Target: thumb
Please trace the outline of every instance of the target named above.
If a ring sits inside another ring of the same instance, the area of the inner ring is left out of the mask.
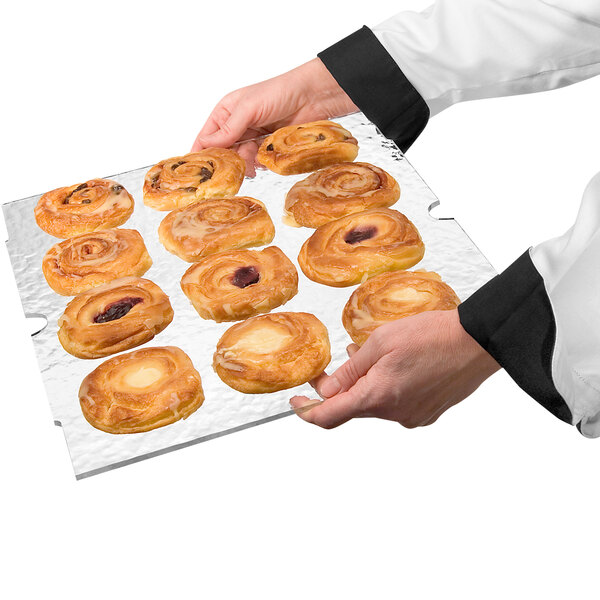
[[[329,398],[335,395],[348,390],[354,386],[360,378],[364,376],[370,368],[377,360],[377,356],[372,345],[367,342],[364,346],[353,352],[349,359],[334,372],[333,374],[318,381],[315,386],[319,395],[325,398]]]
[[[218,126],[215,131],[207,134],[200,133],[197,137],[193,147],[194,150],[210,147],[229,147],[240,140],[251,124],[248,117],[241,109],[229,115],[227,120]]]

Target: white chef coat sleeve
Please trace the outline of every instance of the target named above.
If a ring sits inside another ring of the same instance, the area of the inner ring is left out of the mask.
[[[419,135],[430,117],[457,102],[553,89],[585,79],[600,73],[600,2],[596,0],[439,0],[421,13],[408,11],[402,12],[373,28],[364,27],[317,55],[354,102],[387,137],[393,139],[405,151]]]

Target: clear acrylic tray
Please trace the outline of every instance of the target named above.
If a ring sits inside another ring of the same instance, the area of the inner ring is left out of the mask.
[[[61,346],[57,337],[57,322],[70,298],[56,295],[46,283],[41,268],[43,255],[57,240],[40,229],[33,218],[39,195],[4,204],[3,211],[9,237],[7,245],[25,314],[29,317],[44,317],[48,324],[32,336],[40,369],[55,422],[63,428],[76,477],[80,479],[147,458],[292,414],[288,401],[295,394],[315,395],[308,383],[293,389],[267,394],[245,395],[230,388],[219,379],[212,369],[212,357],[218,340],[231,323],[215,323],[200,318],[180,289],[180,279],[189,264],[167,252],[158,240],[157,229],[165,214],[146,207],[142,199],[142,186],[147,167],[109,177],[125,186],[136,200],[135,212],[123,227],[136,229],[142,234],[154,264],[144,276],[156,283],[169,295],[175,314],[173,323],[146,345],[151,346],[174,345],[184,349],[201,375],[206,398],[203,405],[187,419],[149,432],[129,435],[112,435],[93,428],[84,418],[79,407],[78,390],[82,379],[105,359],[81,360],[69,355]],[[463,300],[495,275],[495,271],[455,220],[433,218],[429,212],[439,202],[393,142],[387,140],[363,114],[357,113],[335,120],[352,132],[359,143],[358,161],[370,162],[388,171],[401,185],[401,197],[393,208],[405,214],[419,229],[426,247],[425,258],[415,267],[438,272]],[[306,278],[298,267],[297,255],[302,244],[314,230],[287,226],[282,221],[284,198],[291,186],[307,175],[283,176],[260,169],[255,178],[246,178],[238,194],[254,197],[265,203],[276,227],[276,235],[272,244],[279,246],[296,265],[299,275],[299,294],[278,310],[312,312],[328,327],[332,348],[330,372],[346,360],[345,348],[351,340],[341,325],[342,309],[354,288],[332,288],[315,283]]]

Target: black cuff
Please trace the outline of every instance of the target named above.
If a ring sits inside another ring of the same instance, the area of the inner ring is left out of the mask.
[[[359,108],[380,130],[388,138],[393,140],[403,152],[407,150],[422,132],[428,121],[430,112],[426,103],[370,29],[365,26],[317,55],[342,88]]]
[[[541,276],[535,267],[527,251],[503,272],[495,277],[460,305],[458,309],[462,327],[502,366],[521,388],[559,419],[572,423],[571,411],[554,386],[551,367],[556,334],[556,327],[552,308]]]

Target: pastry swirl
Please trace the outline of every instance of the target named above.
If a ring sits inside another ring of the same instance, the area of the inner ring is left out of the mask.
[[[169,325],[173,318],[173,311],[169,299],[159,286],[149,280],[132,277],[125,277],[95,288],[79,295],[69,302],[63,314],[58,321],[58,337],[61,344],[66,351],[79,358],[86,359],[105,357],[144,344],[152,339]]]
[[[400,197],[400,188],[396,180],[381,168],[364,162],[349,162],[330,166],[315,172],[293,186],[288,193],[285,202],[285,210],[299,225],[314,228],[341,217],[372,208],[387,207],[395,203]]]
[[[345,328],[355,343],[362,345],[376,328],[383,324],[426,311],[439,310],[450,310],[456,308],[460,301],[452,288],[444,282],[437,273],[424,271],[396,271],[381,274],[363,283],[353,292],[343,310],[342,321]]]
[[[77,294],[124,276],[141,276],[151,267],[152,261],[148,253],[142,237],[137,230],[123,229],[110,229],[96,232],[82,234],[56,244],[48,250],[42,262],[42,270],[47,283],[56,293],[68,296]]]
[[[116,227],[128,220],[134,209],[134,199],[121,184],[107,179],[94,179],[83,183],[56,189],[43,194],[36,206],[34,211],[36,221],[39,227],[51,235],[65,239],[83,233]]]
[[[328,334],[324,325],[314,315],[306,313],[279,312],[254,317],[230,327],[219,340],[213,362],[213,367],[220,378],[233,389],[250,394],[272,392],[297,386],[314,378],[325,370],[331,359]]]
[[[234,150],[219,148],[208,148],[200,151],[163,160],[151,168],[145,176],[143,191],[145,204],[154,209],[166,211],[184,207],[198,200],[234,196],[241,186],[245,172],[245,160]]]
[[[343,287],[357,284],[364,280],[386,271],[403,269],[413,266],[421,260],[424,254],[424,245],[417,229],[402,213],[388,208],[378,208],[349,215],[320,226],[303,245],[298,258],[301,269],[308,278],[319,283],[335,287]]]
[[[187,355],[178,347],[153,347],[141,349],[114,357],[104,362],[83,379],[79,392],[79,400],[84,417],[94,427],[110,434],[128,434],[149,431],[188,417],[202,405],[204,398],[200,376]]]
[[[272,246],[259,251],[251,250],[236,250],[217,254],[204,259],[188,268],[181,281],[181,288],[201,317],[219,322],[241,320],[261,313],[265,313],[283,304],[296,295],[298,288],[298,274],[293,264],[278,247]]]
[[[333,164],[354,160],[358,153],[358,143],[351,133],[335,122],[324,120],[298,125],[287,126],[277,130],[264,139],[257,153],[257,161],[272,171],[282,175],[288,175],[309,172]]]
[[[204,200],[170,213],[162,220],[159,229],[159,238],[167,250],[188,262],[195,262],[207,256],[227,250],[264,245],[271,242],[275,234],[274,225],[264,205],[259,201],[249,197],[234,197],[230,198]]]

